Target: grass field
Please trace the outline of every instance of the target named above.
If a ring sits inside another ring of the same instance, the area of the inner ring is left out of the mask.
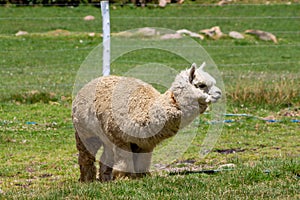
[[[242,32],[248,29],[259,29],[271,32],[277,36],[279,43],[275,44],[269,41],[262,41],[249,35],[243,40],[223,39],[198,41],[205,49],[216,63],[221,73],[225,85],[227,101],[227,113],[239,114],[244,112],[248,116],[227,116],[228,123],[224,123],[222,134],[211,152],[203,159],[199,158],[198,151],[210,122],[209,115],[203,115],[197,130],[198,134],[186,152],[166,169],[170,170],[185,167],[194,167],[198,169],[216,169],[225,164],[234,164],[235,167],[222,170],[213,174],[200,173],[179,175],[170,175],[167,170],[154,172],[152,176],[137,180],[121,180],[103,184],[99,183],[85,184],[78,183],[79,171],[77,163],[77,154],[71,117],[72,89],[76,74],[81,64],[88,55],[103,39],[98,35],[92,37],[87,34],[91,32],[101,33],[101,14],[99,9],[87,6],[72,8],[44,7],[0,7],[0,152],[0,199],[242,199],[300,199],[300,127],[296,120],[300,120],[300,57],[300,4],[278,5],[240,5],[220,7],[212,6],[172,6],[165,9],[124,7],[111,8],[111,31],[115,33],[130,29],[144,27],[162,27],[175,30],[184,28],[195,31],[218,25],[225,34],[232,30]],[[184,62],[165,53],[153,51],[131,53],[122,57],[112,64],[112,73],[120,75],[134,65],[150,62],[163,62],[179,70],[187,67]],[[92,15],[97,18],[93,21],[83,21],[85,15]],[[16,37],[18,30],[28,31],[28,35]]]

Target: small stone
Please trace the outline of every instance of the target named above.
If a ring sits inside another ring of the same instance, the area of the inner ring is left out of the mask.
[[[156,34],[156,30],[152,28],[146,27],[142,28],[140,28],[137,32],[137,33],[147,37],[155,36]]]
[[[235,31],[231,31],[230,33],[229,31],[229,37],[236,39],[244,39],[244,36],[240,33]]]
[[[16,143],[16,140],[14,139],[8,139],[8,142]]]
[[[271,33],[260,30],[255,30],[249,29],[251,30],[246,30],[245,33],[255,35],[261,40],[268,41],[272,41],[277,44],[278,42],[276,36]]]
[[[123,32],[119,32],[114,34],[115,36],[124,37],[132,37],[133,35],[133,33],[128,31],[121,31]]]
[[[202,40],[204,39],[204,36],[200,34],[192,32],[190,35],[191,37],[198,38]]]
[[[221,6],[231,3],[232,0],[222,0],[218,2],[217,5]]]
[[[19,31],[14,35],[18,36],[27,35],[29,33],[25,31]]]
[[[168,4],[166,3],[171,3],[171,0],[159,0],[159,7],[164,7]]]
[[[178,39],[182,38],[181,34],[177,33],[173,33],[175,34],[166,34],[162,36],[161,35],[161,39],[165,40],[172,39]]]
[[[180,34],[185,34],[190,35],[192,32],[186,29],[182,29],[175,31]]]
[[[92,33],[88,33],[88,36],[93,37],[96,35],[94,32],[90,32]]]
[[[219,26],[215,26],[209,29],[206,29],[200,30],[200,33],[202,33],[213,39],[218,39],[222,37],[223,35],[224,37],[224,35],[221,30]]]
[[[179,29],[181,30],[177,30],[176,32],[182,35],[189,35],[191,37],[198,38],[202,40],[205,38],[201,35],[197,33],[189,31],[190,30],[184,29]]]
[[[84,19],[86,21],[90,21],[95,20],[95,17],[91,15],[87,15],[89,16],[85,16]]]

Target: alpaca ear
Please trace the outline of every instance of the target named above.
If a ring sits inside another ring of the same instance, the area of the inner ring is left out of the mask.
[[[197,66],[196,63],[193,63],[191,66],[189,76],[189,82],[192,83],[192,82],[195,77],[195,71]]]
[[[203,62],[201,66],[198,68],[203,71],[204,67],[206,66],[206,62]]]

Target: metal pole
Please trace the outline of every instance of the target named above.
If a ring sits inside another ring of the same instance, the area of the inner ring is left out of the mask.
[[[102,22],[103,34],[103,65],[102,72],[103,76],[108,76],[110,73],[110,25],[109,6],[109,2],[107,1],[101,1]]]

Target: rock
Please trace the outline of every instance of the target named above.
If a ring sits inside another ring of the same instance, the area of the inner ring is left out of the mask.
[[[175,34],[166,34],[160,37],[160,38],[164,40],[171,39],[178,39],[182,38],[182,35],[178,33],[173,33]]]
[[[121,31],[123,32],[113,33],[111,35],[123,37],[132,37],[133,35],[133,33],[128,31]]]
[[[14,35],[18,36],[27,35],[29,33],[25,31],[19,31]]]
[[[159,0],[159,7],[164,7],[168,4],[166,3],[171,3],[171,0]]]
[[[156,34],[156,30],[153,28],[146,27],[138,29],[137,34],[148,37],[155,36]]]
[[[218,2],[217,5],[222,6],[230,3],[232,0],[222,0]]]
[[[87,15],[89,16],[85,16],[84,19],[86,21],[90,21],[95,20],[95,17],[91,15]]]
[[[232,163],[227,163],[229,164],[224,164],[219,166],[218,169],[219,170],[226,170],[236,168],[236,165]]]
[[[279,116],[292,117],[296,117],[294,118],[300,117],[300,106],[299,108],[295,107],[297,108],[289,108],[291,107],[284,109],[279,112],[278,113]]]
[[[202,40],[204,39],[204,36],[200,34],[192,32],[190,35],[191,37],[198,38]]]
[[[90,32],[92,33],[88,33],[88,36],[93,37],[96,35],[95,32]]]
[[[71,32],[67,30],[59,29],[55,29],[57,30],[47,32],[47,35],[58,36],[67,36],[71,35]]]
[[[245,33],[255,35],[260,39],[266,41],[272,41],[277,44],[278,42],[276,36],[271,33],[260,30],[255,30],[249,29],[251,30],[246,30]]]
[[[185,34],[190,35],[192,32],[186,29],[182,29],[175,31],[180,34]]]
[[[165,7],[167,4],[166,0],[159,0],[159,7]]]
[[[235,31],[231,31],[230,33],[229,31],[229,37],[236,39],[244,39],[244,36],[240,33]]]
[[[201,35],[197,33],[189,31],[190,30],[184,29],[180,29],[182,30],[177,30],[176,32],[182,35],[189,35],[191,37],[200,38],[202,40],[205,38]]]
[[[213,39],[218,39],[222,37],[223,35],[224,37],[224,35],[221,30],[219,26],[215,26],[209,29],[206,29],[200,30],[200,33],[203,33],[209,37]]]
[[[262,120],[267,121],[275,121],[276,119],[274,115],[272,115],[265,117],[261,118]]]
[[[156,29],[147,27],[143,27],[145,28],[140,28],[134,31],[123,31],[118,33],[114,33],[111,35],[123,37],[129,37],[127,38],[134,37],[154,37],[160,34]]]

